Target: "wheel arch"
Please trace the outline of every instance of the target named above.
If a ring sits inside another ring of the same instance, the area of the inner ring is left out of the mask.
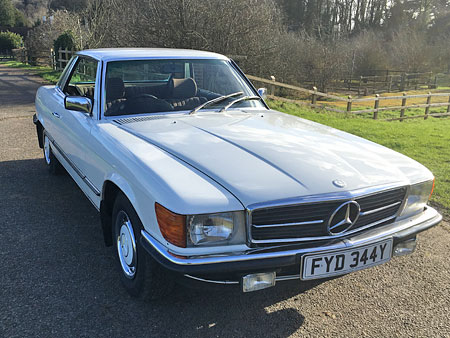
[[[38,139],[38,144],[41,149],[43,149],[44,148],[43,133],[44,128],[39,119],[38,120],[35,114],[33,117],[33,121],[36,126],[36,130]]]
[[[130,186],[121,178],[116,175],[112,175],[112,176],[105,180],[103,184],[102,191],[102,196],[100,204],[100,209],[101,223],[105,245],[110,247],[113,243],[112,226],[112,213],[115,199],[118,193],[123,193],[135,208],[135,196]]]

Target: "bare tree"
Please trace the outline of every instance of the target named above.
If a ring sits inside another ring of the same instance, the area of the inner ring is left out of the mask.
[[[388,48],[389,57],[392,67],[399,70],[410,72],[422,72],[428,70],[430,57],[433,52],[429,46],[427,40],[426,32],[414,30],[413,28],[408,27],[404,27],[393,34],[391,42]]]

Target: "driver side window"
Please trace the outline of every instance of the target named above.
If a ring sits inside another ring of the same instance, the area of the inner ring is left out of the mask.
[[[92,100],[94,99],[95,87],[95,83],[96,79],[98,62],[92,59],[80,57],[68,81],[64,90],[64,93],[71,96],[82,96],[90,98]]]

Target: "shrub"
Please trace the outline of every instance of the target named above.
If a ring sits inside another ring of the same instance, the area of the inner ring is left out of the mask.
[[[23,44],[22,37],[19,35],[15,33],[7,31],[8,32],[0,32],[0,51],[5,52],[9,52],[13,49],[21,47]]]
[[[75,40],[73,33],[69,30],[67,31],[66,31],[62,34],[58,36],[56,40],[54,42],[54,50],[57,51],[60,49],[74,50],[76,49],[76,45]]]

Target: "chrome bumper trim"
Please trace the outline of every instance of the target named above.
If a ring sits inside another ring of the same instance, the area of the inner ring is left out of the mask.
[[[418,233],[438,224],[442,221],[442,217],[434,208],[428,207],[425,211],[416,217],[398,221],[392,224],[388,225],[361,233],[349,238],[338,239],[333,243],[328,245],[309,248],[294,249],[282,251],[283,247],[278,247],[280,251],[270,252],[259,252],[262,248],[250,249],[244,253],[217,255],[205,257],[206,256],[179,258],[184,254],[181,252],[171,252],[164,246],[150,235],[147,231],[143,230],[141,232],[142,237],[163,257],[170,262],[178,265],[187,266],[192,266],[208,264],[216,264],[269,259],[293,256],[300,254],[314,253],[324,251],[330,251],[354,247],[367,244],[384,238],[400,236],[403,231],[409,236]],[[269,246],[266,250],[272,249]]]
[[[225,281],[217,280],[213,280],[201,278],[193,276],[186,274],[184,274],[185,277],[198,281],[210,283],[216,284],[229,285],[234,285],[239,284],[239,281],[233,281],[223,280]]]
[[[215,284],[228,285],[235,285],[240,283],[239,281],[235,281],[223,280],[225,281],[219,280],[213,280],[196,277],[188,274],[184,274],[184,278],[185,277],[198,281]],[[292,280],[297,280],[301,279],[299,274],[297,275],[276,276],[275,280],[276,282]]]

